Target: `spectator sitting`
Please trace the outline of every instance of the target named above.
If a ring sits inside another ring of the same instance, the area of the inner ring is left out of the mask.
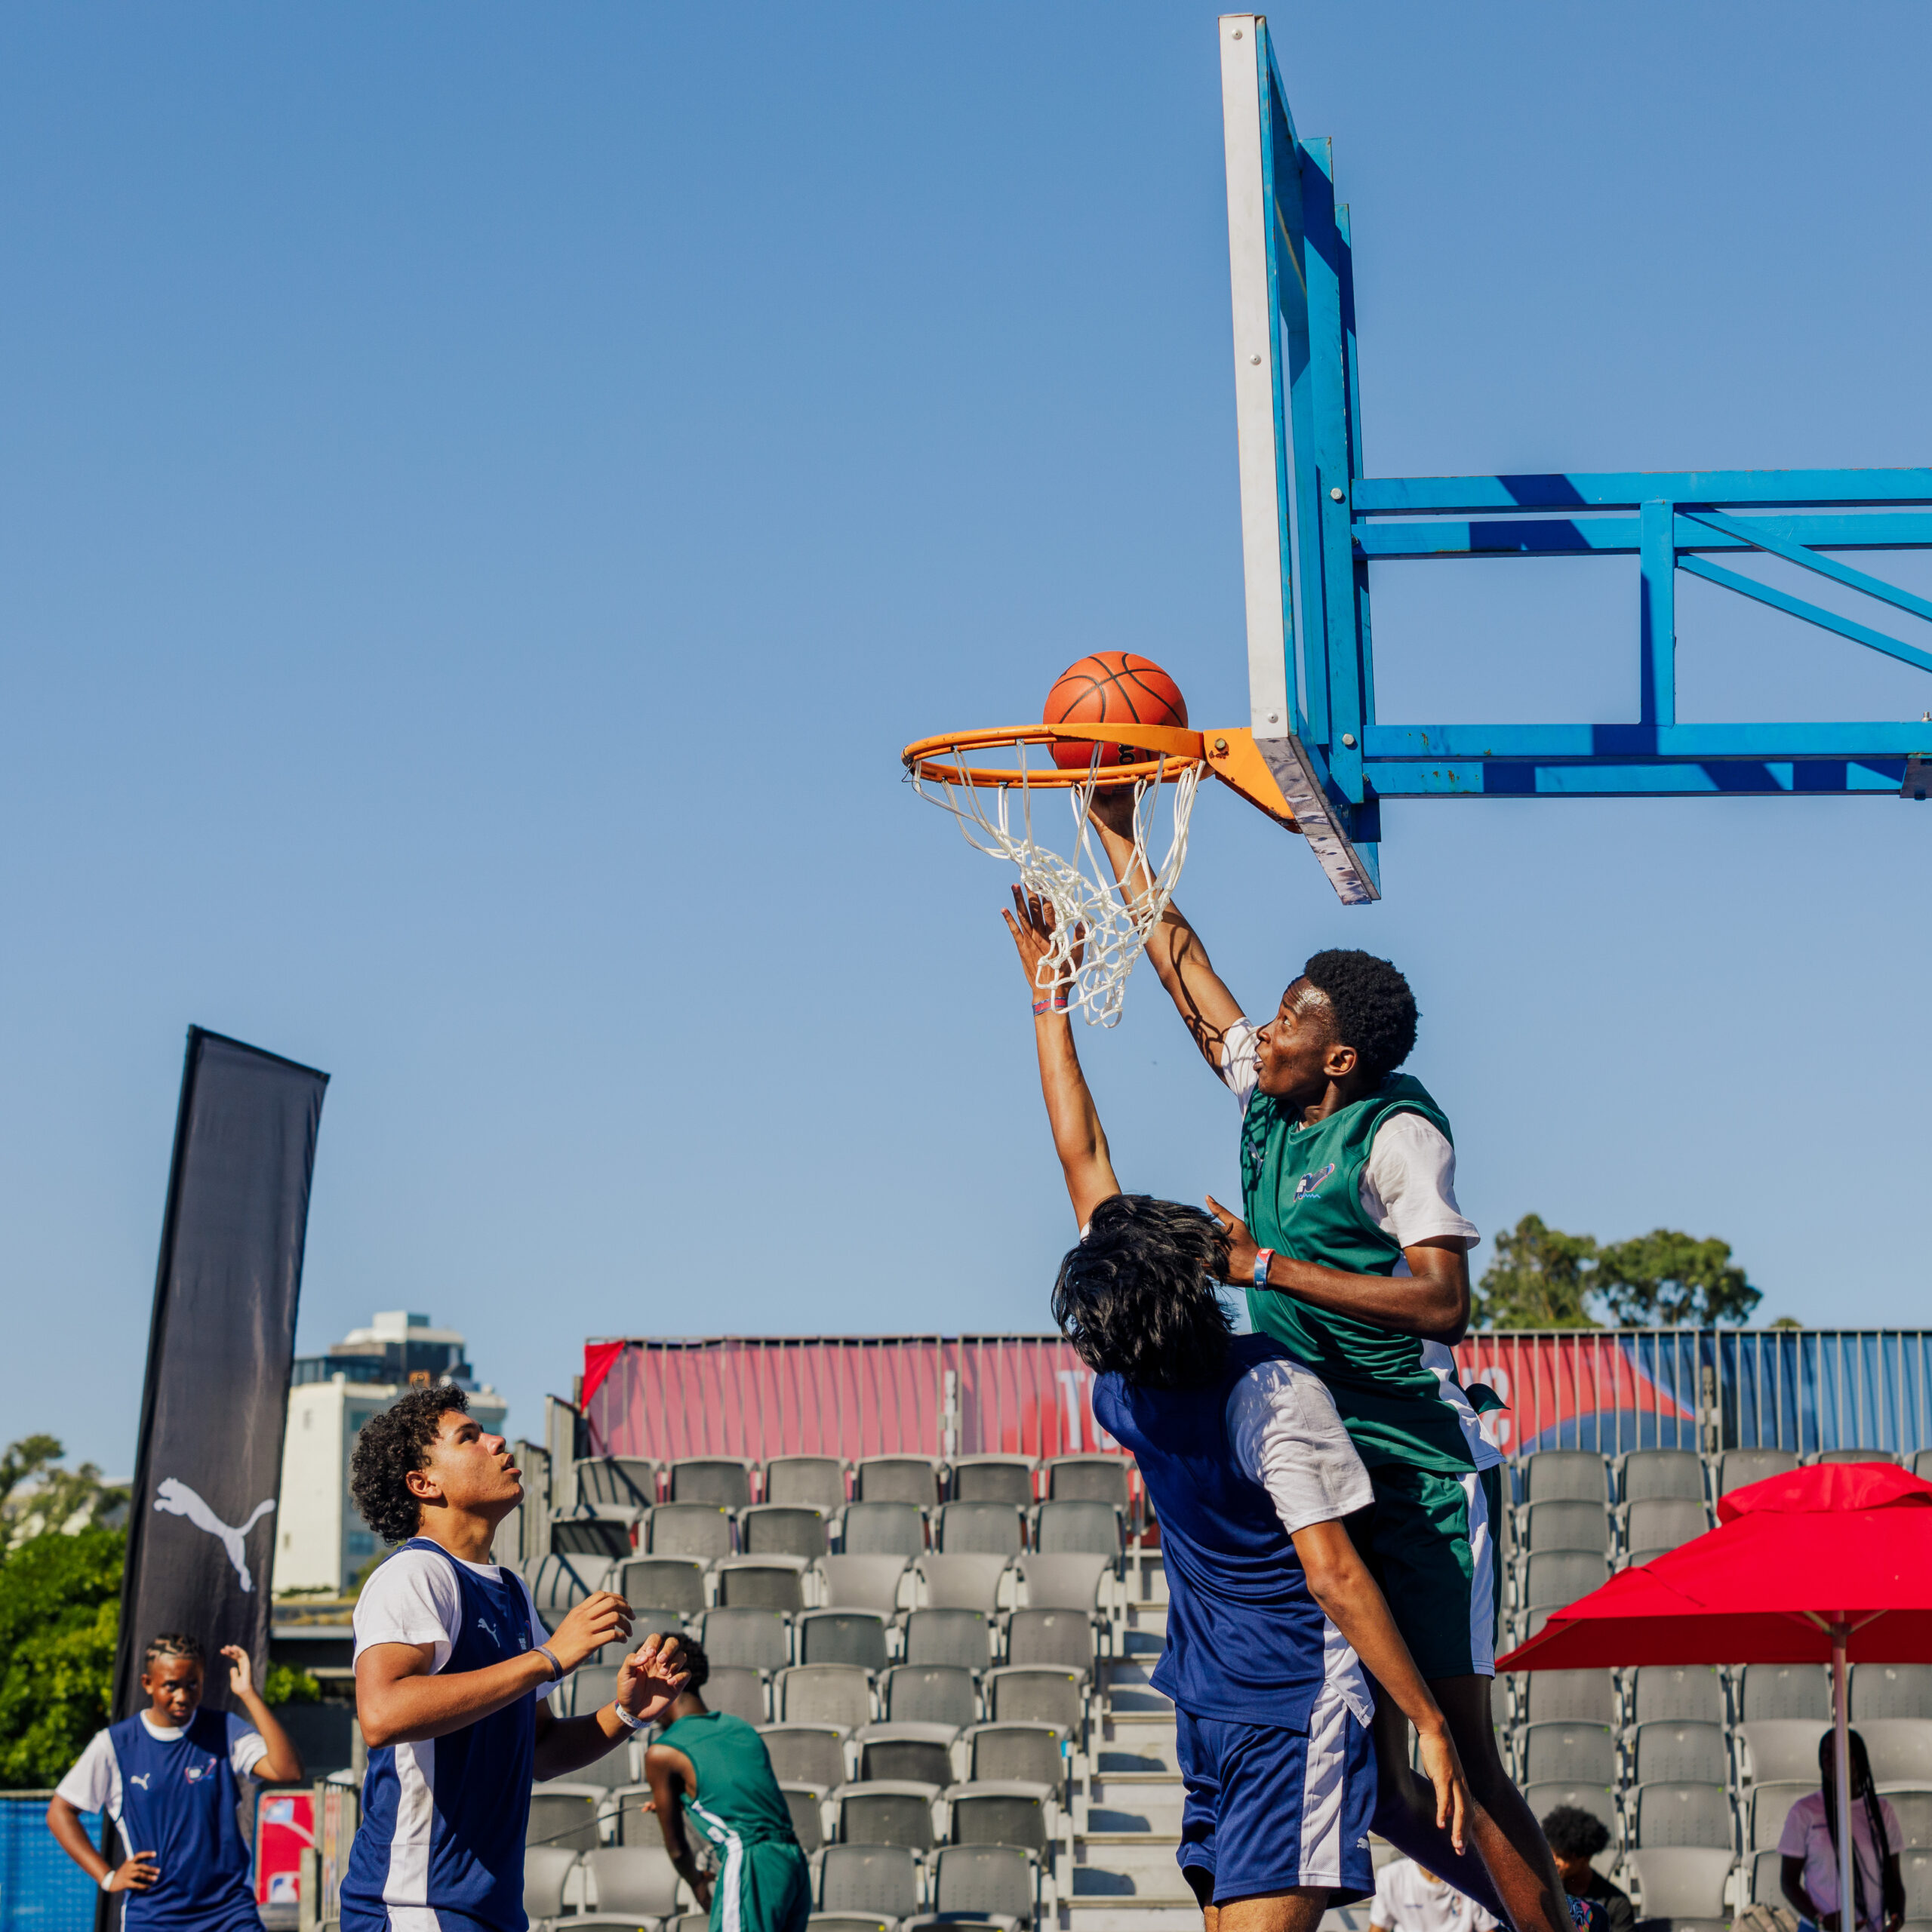
[[[1789,1812],[1779,1843],[1783,1894],[1808,1924],[1826,1932],[1841,1932],[1834,1733],[1826,1731],[1819,1746],[1821,1789],[1798,1798]],[[1906,1900],[1898,1848],[1903,1835],[1892,1805],[1876,1793],[1865,1743],[1856,1729],[1849,1733],[1856,1923],[1860,1932],[1897,1932],[1905,1920]]]
[[[1406,1857],[1398,1857],[1382,1866],[1377,1872],[1370,1915],[1372,1932],[1494,1932],[1499,1922],[1478,1904],[1443,1879]]]
[[[1590,1861],[1609,1846],[1611,1834],[1601,1820],[1579,1807],[1560,1804],[1545,1816],[1541,1826],[1567,1894],[1600,1906],[1610,1932],[1632,1932],[1636,1921],[1635,1911],[1628,1895],[1604,1878]]]

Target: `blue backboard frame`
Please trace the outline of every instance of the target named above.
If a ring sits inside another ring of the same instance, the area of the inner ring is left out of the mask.
[[[1380,898],[1380,802],[1384,798],[1880,795],[1923,799],[1932,780],[1932,723],[1898,721],[1679,724],[1675,714],[1675,581],[1680,570],[1925,671],[1932,653],[1726,567],[1716,558],[1750,551],[1772,555],[1918,618],[1932,620],[1932,603],[1825,552],[1931,549],[1932,469],[1647,472],[1388,478],[1363,475],[1349,211],[1336,200],[1331,143],[1297,136],[1263,16],[1233,14],[1220,20],[1251,721],[1256,740],[1339,897],[1350,904]],[[1371,560],[1635,555],[1640,715],[1631,722],[1497,725],[1383,724],[1376,714],[1367,569]]]

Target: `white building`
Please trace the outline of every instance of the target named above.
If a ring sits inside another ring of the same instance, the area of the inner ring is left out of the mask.
[[[500,1432],[508,1409],[491,1386],[475,1383],[460,1333],[432,1327],[426,1315],[397,1311],[377,1313],[370,1327],[354,1331],[325,1355],[295,1360],[286,1429],[272,1587],[277,1595],[297,1591],[342,1591],[383,1547],[358,1514],[349,1491],[349,1461],[356,1438],[370,1417],[386,1409],[412,1386],[450,1380],[469,1392],[470,1412],[488,1432]]]

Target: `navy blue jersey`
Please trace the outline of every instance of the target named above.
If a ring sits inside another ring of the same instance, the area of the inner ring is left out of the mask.
[[[197,1710],[177,1737],[164,1742],[152,1737],[137,1715],[109,1727],[108,1735],[121,1777],[120,1834],[127,1851],[152,1851],[160,1875],[154,1887],[125,1892],[123,1924],[129,1932],[259,1932],[260,1923],[250,1887],[250,1851],[237,1822],[239,1786],[231,1765],[228,1718],[221,1711]]]
[[[361,1820],[341,1890],[343,1932],[390,1925],[392,1909],[426,1908],[506,1932],[524,1932],[528,1923],[523,1900],[525,1837],[534,1766],[536,1696],[533,1692],[470,1725],[431,1740],[382,1747],[369,1753]],[[436,1552],[454,1571],[460,1592],[460,1623],[442,1670],[472,1672],[515,1657],[531,1648],[528,1604],[521,1583],[507,1570],[492,1582],[426,1539],[416,1538],[405,1549]]]
[[[1222,1374],[1205,1388],[1171,1390],[1128,1383],[1112,1373],[1096,1377],[1093,1409],[1100,1424],[1134,1454],[1158,1517],[1171,1596],[1166,1648],[1151,1681],[1182,1709],[1199,1716],[1303,1730],[1325,1678],[1326,1617],[1309,1591],[1301,1564],[1266,1491],[1237,1466],[1229,1441],[1225,1410],[1237,1383],[1263,1361],[1293,1359],[1270,1336],[1235,1337]]]

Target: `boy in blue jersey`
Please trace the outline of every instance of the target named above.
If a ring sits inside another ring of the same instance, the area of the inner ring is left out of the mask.
[[[362,1588],[354,1614],[358,1718],[370,1751],[361,1820],[341,1889],[341,1932],[526,1932],[523,1888],[525,1838],[532,1780],[561,1777],[613,1750],[665,1710],[683,1685],[675,1639],[653,1635],[622,1663],[613,1701],[592,1713],[557,1719],[543,1701],[553,1684],[631,1631],[630,1607],[613,1592],[595,1592],[546,1634],[521,1577],[489,1560],[495,1527],[523,1497],[519,1473],[502,1437],[482,1433],[460,1389],[446,1384],[414,1392],[364,1426],[351,1460],[351,1490],[365,1521],[386,1541],[401,1544]]]
[[[247,1715],[201,1709],[205,1663],[201,1643],[186,1634],[164,1633],[148,1644],[140,1682],[149,1707],[96,1734],[57,1789],[47,1813],[49,1827],[66,1853],[107,1892],[127,1894],[122,1923],[127,1932],[260,1932],[260,1920],[250,1886],[251,1854],[237,1819],[243,1795],[257,1778],[280,1783],[299,1781],[304,1774],[300,1755],[254,1687],[248,1653],[235,1646],[224,1647],[231,1693]],[[100,1810],[113,1820],[130,1856],[114,1867],[89,1842],[78,1814]]]
[[[1082,1240],[1063,1261],[1053,1295],[1056,1321],[1096,1374],[1094,1411],[1100,1423],[1134,1454],[1159,1520],[1170,1593],[1167,1644],[1152,1682],[1174,1701],[1185,1792],[1179,1862],[1211,1932],[1312,1932],[1325,1909],[1373,1894],[1368,1832],[1377,1783],[1366,1665],[1417,1730],[1445,1850],[1462,1850],[1467,1792],[1450,1733],[1343,1520],[1372,1499],[1367,1476],[1323,1384],[1266,1334],[1236,1337],[1214,1284],[1225,1238],[1200,1211],[1121,1192],[1066,1014],[1035,996],[1035,1041],[1048,1116]],[[1051,912],[1016,891],[1016,915],[1006,915],[1029,986],[1051,937]]]

